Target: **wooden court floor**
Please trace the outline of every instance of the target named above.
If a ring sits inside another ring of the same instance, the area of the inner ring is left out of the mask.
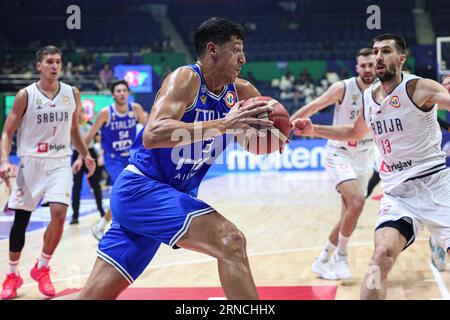
[[[373,247],[373,232],[379,201],[369,199],[349,244],[349,260],[354,279],[344,282],[318,279],[310,270],[311,264],[325,242],[332,227],[340,216],[340,200],[325,172],[315,173],[288,173],[232,174],[209,179],[201,185],[199,197],[207,202],[223,215],[236,224],[245,234],[248,242],[248,252],[254,278],[257,286],[314,286],[337,285],[336,299],[359,299],[360,284],[367,267]],[[439,272],[430,265],[430,250],[428,246],[428,232],[424,229],[414,244],[400,255],[390,275],[387,299],[450,299],[450,265],[447,272]],[[202,254],[185,250],[173,250],[163,245],[150,265],[132,287],[139,288],[182,287],[219,287],[220,283],[215,260]],[[87,279],[96,257],[97,242],[92,236],[89,229],[99,216],[95,213],[81,218],[79,225],[70,226],[67,222],[63,238],[51,261],[54,283],[57,291],[82,287]],[[40,252],[42,244],[43,229],[27,233],[20,269],[24,282],[17,299],[46,299],[38,292],[37,285],[29,276],[29,272]],[[8,240],[0,240],[0,272],[6,271],[8,264]],[[378,186],[374,194],[381,193]]]

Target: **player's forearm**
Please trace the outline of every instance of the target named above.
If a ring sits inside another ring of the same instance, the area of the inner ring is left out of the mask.
[[[90,134],[89,134],[85,137],[84,142],[86,146],[89,146],[90,145],[94,138],[94,135]]]
[[[89,154],[87,146],[81,137],[79,131],[77,130],[73,130],[71,135],[72,139],[72,143],[79,154],[83,159]]]
[[[8,133],[4,132],[2,135],[0,143],[0,162],[5,162],[9,161],[9,158],[11,150],[12,139],[10,135]]]
[[[293,114],[290,118],[291,122],[299,118],[309,118],[319,110],[320,106],[316,104],[311,103],[302,107]]]
[[[143,136],[143,144],[145,148],[171,148],[176,146],[185,145],[211,138],[224,134],[226,130],[225,120],[223,119],[190,123],[169,119],[165,119],[159,123],[155,123],[145,129]]]
[[[335,140],[340,140],[344,141],[353,140],[359,140],[363,138],[363,137],[357,134],[354,130],[352,125],[329,126],[327,125],[314,125],[314,135],[317,137]]]

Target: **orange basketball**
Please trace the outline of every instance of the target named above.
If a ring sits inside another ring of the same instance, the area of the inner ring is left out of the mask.
[[[267,113],[263,113],[257,116],[259,118],[268,118],[274,123],[272,128],[258,128],[259,136],[254,134],[250,135],[248,133],[241,135],[238,139],[243,147],[248,151],[254,154],[260,155],[269,154],[279,150],[282,145],[287,141],[291,130],[291,123],[288,112],[280,102],[270,97],[264,96],[250,98],[244,102],[243,106],[259,101],[267,101],[269,105],[273,107],[273,110]]]

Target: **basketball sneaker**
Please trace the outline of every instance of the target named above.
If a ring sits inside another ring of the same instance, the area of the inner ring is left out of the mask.
[[[96,225],[95,225],[91,228],[91,232],[94,237],[99,241],[102,239],[104,234],[102,229],[98,227],[97,223]]]
[[[17,294],[17,289],[18,289],[22,286],[23,282],[23,280],[20,274],[12,273],[8,274],[2,285],[1,298],[1,299],[6,300],[16,298]]]
[[[352,277],[351,271],[350,271],[349,267],[347,254],[343,255],[340,253],[336,251],[333,256],[334,263],[334,267],[333,267],[335,275],[337,278],[342,280],[349,279]]]
[[[445,271],[446,269],[446,265],[445,258],[446,254],[442,247],[438,244],[432,236],[430,236],[429,241],[429,243],[431,251],[431,261],[434,266],[440,271]]]
[[[50,267],[47,267],[43,266],[40,268],[36,267],[38,266],[38,262],[36,262],[35,266],[31,269],[30,274],[33,279],[38,282],[40,292],[47,296],[51,296],[50,297],[55,295],[55,289],[51,281],[50,276]]]
[[[322,278],[328,280],[337,280],[337,279],[329,263],[325,262],[318,258],[316,258],[313,263],[311,270],[312,272],[317,274]]]

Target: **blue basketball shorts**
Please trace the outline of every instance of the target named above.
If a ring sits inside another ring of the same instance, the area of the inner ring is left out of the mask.
[[[156,253],[161,243],[177,248],[176,244],[187,231],[193,218],[216,211],[204,202],[186,193],[178,191],[169,185],[147,177],[143,175],[134,167],[129,165],[119,176],[112,189],[110,201],[113,218],[113,223],[99,244],[97,252],[98,256],[113,266],[131,283],[144,271]],[[130,172],[130,166],[134,171]]]

